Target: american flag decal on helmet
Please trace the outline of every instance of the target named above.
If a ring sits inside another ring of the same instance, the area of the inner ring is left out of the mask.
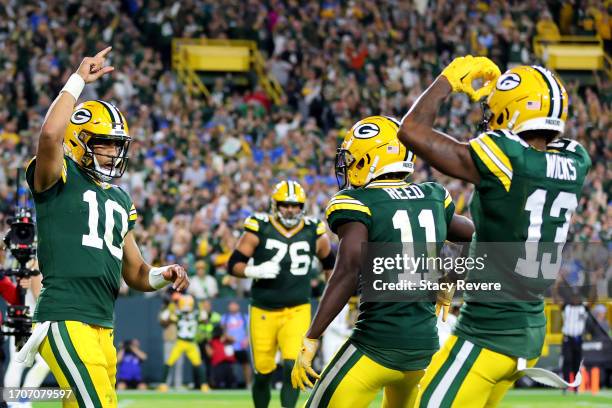
[[[539,110],[541,109],[541,105],[540,101],[527,101],[526,106],[527,109],[532,110]]]

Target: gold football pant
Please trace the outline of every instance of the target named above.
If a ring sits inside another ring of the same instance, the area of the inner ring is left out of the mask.
[[[308,329],[311,318],[311,304],[303,304],[297,306],[274,310],[267,310],[250,305],[249,314],[249,332],[253,365],[255,372],[261,374],[271,373],[276,367],[276,352],[280,349],[283,360],[295,360],[301,347],[302,339]]]
[[[309,408],[367,408],[382,388],[384,391],[382,408],[413,408],[418,392],[418,384],[424,373],[424,370],[409,371],[401,371],[388,368],[374,361],[365,355],[348,340],[337,352],[323,372],[316,384],[305,406]]]
[[[117,399],[115,391],[117,361],[115,348],[113,344],[113,330],[109,328],[103,328],[76,321],[62,321],[51,323],[47,336],[41,344],[39,352],[47,363],[61,388],[70,388],[73,392],[73,398],[64,401],[63,407],[111,408],[117,407]]]
[[[420,384],[417,407],[427,408],[450,407],[471,408],[494,407],[498,405],[507,391],[521,375],[517,371],[517,358],[495,352],[489,349],[480,347],[462,338],[452,335],[443,346],[433,357]],[[533,367],[538,359],[532,359],[527,362],[527,367]]]
[[[200,351],[197,344],[193,341],[178,339],[173,347],[169,356],[165,364],[172,367],[184,352],[191,363],[195,367],[200,366],[202,362]]]

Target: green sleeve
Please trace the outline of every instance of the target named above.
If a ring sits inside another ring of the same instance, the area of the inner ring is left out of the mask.
[[[328,224],[333,232],[337,234],[338,228],[342,225],[349,222],[361,222],[369,229],[371,226],[371,211],[369,207],[359,200],[349,195],[345,192],[340,192],[331,199],[326,209],[326,216]]]

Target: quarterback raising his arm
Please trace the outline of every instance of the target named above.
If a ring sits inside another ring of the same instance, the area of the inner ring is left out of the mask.
[[[33,318],[37,325],[32,336],[20,354],[22,359],[31,360],[37,349],[50,367],[60,386],[73,389],[76,398],[65,402],[63,406],[96,407],[114,407],[118,405],[115,391],[116,353],[113,343],[113,323],[114,303],[118,293],[121,275],[130,287],[143,291],[154,291],[172,282],[177,291],[184,290],[189,284],[185,271],[177,264],[154,269],[143,260],[132,233],[137,216],[136,210],[127,192],[109,183],[112,179],[121,177],[127,167],[128,149],[131,140],[126,119],[113,104],[100,100],[88,101],[74,107],[84,86],[113,71],[113,67],[105,66],[105,58],[110,51],[109,46],[93,57],[84,58],[77,71],[73,74],[49,109],[41,130],[36,157],[29,163],[26,171],[27,181],[34,197],[38,234],[38,257],[43,278],[43,286]]]

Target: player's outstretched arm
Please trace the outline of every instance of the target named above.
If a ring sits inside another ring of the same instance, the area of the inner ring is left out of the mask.
[[[455,58],[434,82],[418,99],[404,118],[398,136],[405,145],[428,163],[443,173],[477,184],[479,183],[480,177],[470,155],[467,143],[461,143],[455,139],[443,133],[433,129],[434,121],[440,105],[451,92],[459,92],[467,94],[475,102],[490,93],[497,79],[501,74],[499,68],[489,59],[485,57],[474,57],[468,56]],[[484,86],[477,90],[473,90],[472,81],[479,78],[485,81]]]
[[[316,257],[320,260],[326,280],[329,280],[334,267],[336,258],[334,253],[331,248],[331,244],[329,236],[325,233],[319,237],[316,242]]]
[[[436,115],[439,107],[452,91],[451,85],[444,76],[439,76],[429,88],[419,97],[403,120],[398,135],[401,142],[418,156],[435,168],[445,174],[476,184],[481,180],[470,155],[467,143],[461,143],[454,138],[433,128]]]
[[[123,259],[122,275],[129,287],[145,292],[154,291],[162,288],[171,282],[175,291],[182,291],[188,288],[189,284],[189,279],[185,271],[182,266],[175,264],[162,267],[154,268],[145,262],[136,243],[133,231],[129,231],[124,238]]]
[[[63,141],[66,128],[70,119],[76,102],[86,83],[93,82],[102,76],[114,70],[113,66],[104,66],[106,56],[110,51],[112,47],[107,47],[94,56],[84,58],[77,70],[70,78],[49,109],[42,126],[38,144],[34,174],[34,190],[41,193],[53,186],[61,176],[63,161]]]
[[[306,386],[313,387],[310,377],[318,380],[319,376],[312,368],[312,361],[318,347],[319,339],[325,330],[346,304],[357,289],[362,244],[368,240],[368,232],[366,226],[358,222],[349,222],[339,227],[338,234],[340,240],[337,261],[319,304],[313,321],[303,340],[303,344],[295,363],[291,375],[293,387],[305,390]]]

